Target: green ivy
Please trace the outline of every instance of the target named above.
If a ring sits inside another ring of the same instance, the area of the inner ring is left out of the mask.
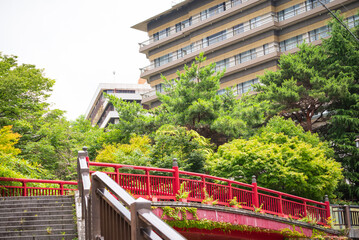
[[[163,211],[162,216],[163,219],[166,216],[171,219],[165,220],[170,226],[184,229],[188,229],[193,228],[210,230],[219,229],[224,232],[239,231],[248,232],[252,232],[273,233],[280,234],[285,237],[306,237],[302,230],[299,232],[295,230],[295,226],[293,224],[293,229],[285,228],[279,231],[275,230],[263,229],[262,228],[245,225],[238,225],[225,222],[218,222],[206,219],[199,220],[197,214],[197,208],[191,207],[173,207],[166,206],[161,208]],[[194,219],[195,220],[188,220],[187,216],[187,212],[191,213]]]
[[[168,206],[164,207],[162,207],[163,212],[162,217],[166,216],[175,220],[182,220],[186,221],[187,219],[187,212],[191,213],[194,219],[198,219],[197,214],[197,208],[191,207],[178,207],[172,208]],[[179,214],[181,211],[181,216]],[[182,216],[182,218],[180,217]]]

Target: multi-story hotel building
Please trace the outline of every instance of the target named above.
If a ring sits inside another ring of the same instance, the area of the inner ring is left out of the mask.
[[[132,102],[134,101],[140,103],[142,99],[142,95],[151,90],[150,86],[146,83],[144,79],[139,79],[138,84],[107,83],[100,83],[95,93],[87,111],[85,117],[91,121],[92,126],[98,125],[101,129],[107,126],[111,123],[114,124],[118,123],[119,116],[118,113],[111,102],[106,98],[105,99],[104,93],[110,94],[122,99],[126,101]]]
[[[305,41],[314,44],[320,44],[323,37],[327,37],[330,30],[327,25],[331,17],[327,10],[316,0],[188,0],[184,0],[170,9],[133,26],[134,28],[148,33],[149,38],[140,44],[140,52],[145,54],[150,61],[150,65],[141,69],[141,77],[147,80],[153,90],[143,95],[142,103],[154,107],[160,104],[155,92],[163,92],[162,74],[169,79],[177,78],[176,71],[183,71],[184,64],[190,65],[199,53],[203,51],[208,60],[204,63],[217,62],[216,70],[226,68],[226,72],[221,81],[219,95],[228,87],[233,87],[238,95],[250,90],[252,84],[258,81],[257,76],[262,74],[267,70],[276,70],[280,54],[298,51],[297,44]],[[331,11],[340,10],[345,16],[351,26],[359,23],[358,11],[359,7],[359,0],[321,0]]]

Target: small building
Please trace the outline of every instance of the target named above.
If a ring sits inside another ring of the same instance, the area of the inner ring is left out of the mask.
[[[127,101],[131,102],[135,101],[141,104],[142,96],[145,93],[151,90],[151,87],[147,84],[145,80],[140,78],[137,84],[110,83],[100,83],[96,91],[88,109],[85,116],[91,121],[92,126],[98,125],[100,128],[104,128],[110,124],[110,123],[114,124],[118,123],[119,116],[112,103],[108,102],[110,101],[104,97],[104,93],[110,94]]]

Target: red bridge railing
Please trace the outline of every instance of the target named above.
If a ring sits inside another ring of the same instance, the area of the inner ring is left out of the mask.
[[[202,202],[205,197],[205,191],[216,200],[218,200],[218,205],[229,206],[229,201],[235,197],[244,209],[253,210],[285,217],[290,217],[296,219],[300,219],[306,217],[314,219],[320,224],[326,224],[326,219],[330,218],[330,206],[327,197],[325,203],[315,201],[257,186],[255,176],[252,180],[252,184],[248,184],[240,182],[199,173],[188,172],[179,170],[177,163],[175,160],[172,169],[168,169],[96,162],[91,162],[86,158],[91,173],[98,171],[104,172],[122,187],[136,197],[143,197],[154,201],[159,200],[175,201],[181,185],[184,183],[185,191],[190,192],[187,201],[194,202]],[[0,178],[0,196],[28,196],[51,195],[65,195],[74,190],[66,185],[77,185],[77,182],[47,180],[25,179]],[[1,184],[5,182],[12,182],[17,184]]]
[[[179,170],[176,161],[172,169],[168,169],[127,165],[107,163],[93,162],[88,161],[90,172],[101,171],[106,173],[117,183],[136,197],[142,197],[153,200],[176,200],[176,195],[182,183],[184,183],[185,191],[190,192],[187,201],[194,202],[202,202],[205,197],[204,188],[214,200],[218,200],[218,205],[229,206],[229,201],[235,197],[244,209],[254,210],[284,217],[290,217],[296,219],[300,219],[306,217],[317,220],[319,224],[326,224],[326,219],[330,218],[330,208],[327,196],[325,203],[303,198],[277,191],[257,186],[254,176],[252,180],[252,184],[248,184],[240,182],[203,174],[183,171]]]
[[[0,177],[0,196],[4,197],[15,196],[37,196],[60,195],[68,195],[71,191],[77,190],[77,182],[68,181],[50,180],[28,179],[12,178]],[[72,185],[76,185],[76,188],[71,188]]]

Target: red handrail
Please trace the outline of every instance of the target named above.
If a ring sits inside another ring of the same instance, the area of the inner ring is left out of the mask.
[[[111,167],[115,171],[106,173],[121,186],[137,197],[142,197],[154,200],[176,200],[176,195],[180,187],[180,184],[185,182],[185,190],[190,192],[187,201],[200,202],[204,199],[203,187],[210,195],[219,200],[218,205],[229,206],[229,201],[235,197],[237,197],[238,202],[241,202],[243,208],[253,210],[258,209],[262,212],[273,214],[284,217],[290,217],[298,219],[305,217],[309,215],[317,220],[320,224],[326,224],[326,220],[330,215],[329,204],[328,200],[324,203],[273,190],[258,186],[254,179],[253,183],[249,184],[205,174],[190,172],[178,170],[177,165],[171,169],[137,166],[110,163],[88,162],[90,167],[94,166],[99,167]],[[125,173],[118,171],[121,169],[143,170],[144,174]],[[155,172],[168,173],[166,177]]]
[[[241,203],[243,208],[253,210],[258,209],[263,212],[273,214],[284,217],[288,216],[298,219],[309,215],[317,220],[320,224],[326,224],[326,220],[330,215],[329,200],[324,203],[277,191],[257,186],[255,179],[249,184],[227,179],[199,173],[189,172],[179,170],[176,163],[172,169],[128,165],[111,163],[91,162],[87,159],[89,167],[96,167],[113,168],[114,172],[104,172],[108,175],[122,187],[137,197],[142,197],[154,200],[176,200],[176,195],[182,183],[185,183],[185,190],[190,192],[187,201],[202,202],[204,198],[204,188],[214,199],[218,199],[218,205],[229,206],[229,201],[235,197]],[[37,195],[65,195],[74,190],[69,188],[64,188],[64,185],[77,185],[77,182],[52,180],[0,178],[0,181],[7,182],[20,182],[23,186],[0,186],[0,196],[11,196],[18,195],[22,196]],[[29,187],[26,183],[59,184],[57,188],[44,186],[36,187]],[[124,169],[131,170],[144,171],[144,173],[128,173],[119,171]]]
[[[0,182],[18,182],[22,184],[22,186],[10,185],[4,186],[0,185],[0,196],[8,197],[9,196],[26,196],[61,195],[68,195],[71,191],[78,190],[76,189],[68,188],[64,188],[64,185],[77,185],[77,182],[70,181],[50,180],[30,179],[12,178],[0,177]],[[27,186],[27,183],[55,184],[58,184],[58,187],[54,187],[38,186],[37,187]]]

